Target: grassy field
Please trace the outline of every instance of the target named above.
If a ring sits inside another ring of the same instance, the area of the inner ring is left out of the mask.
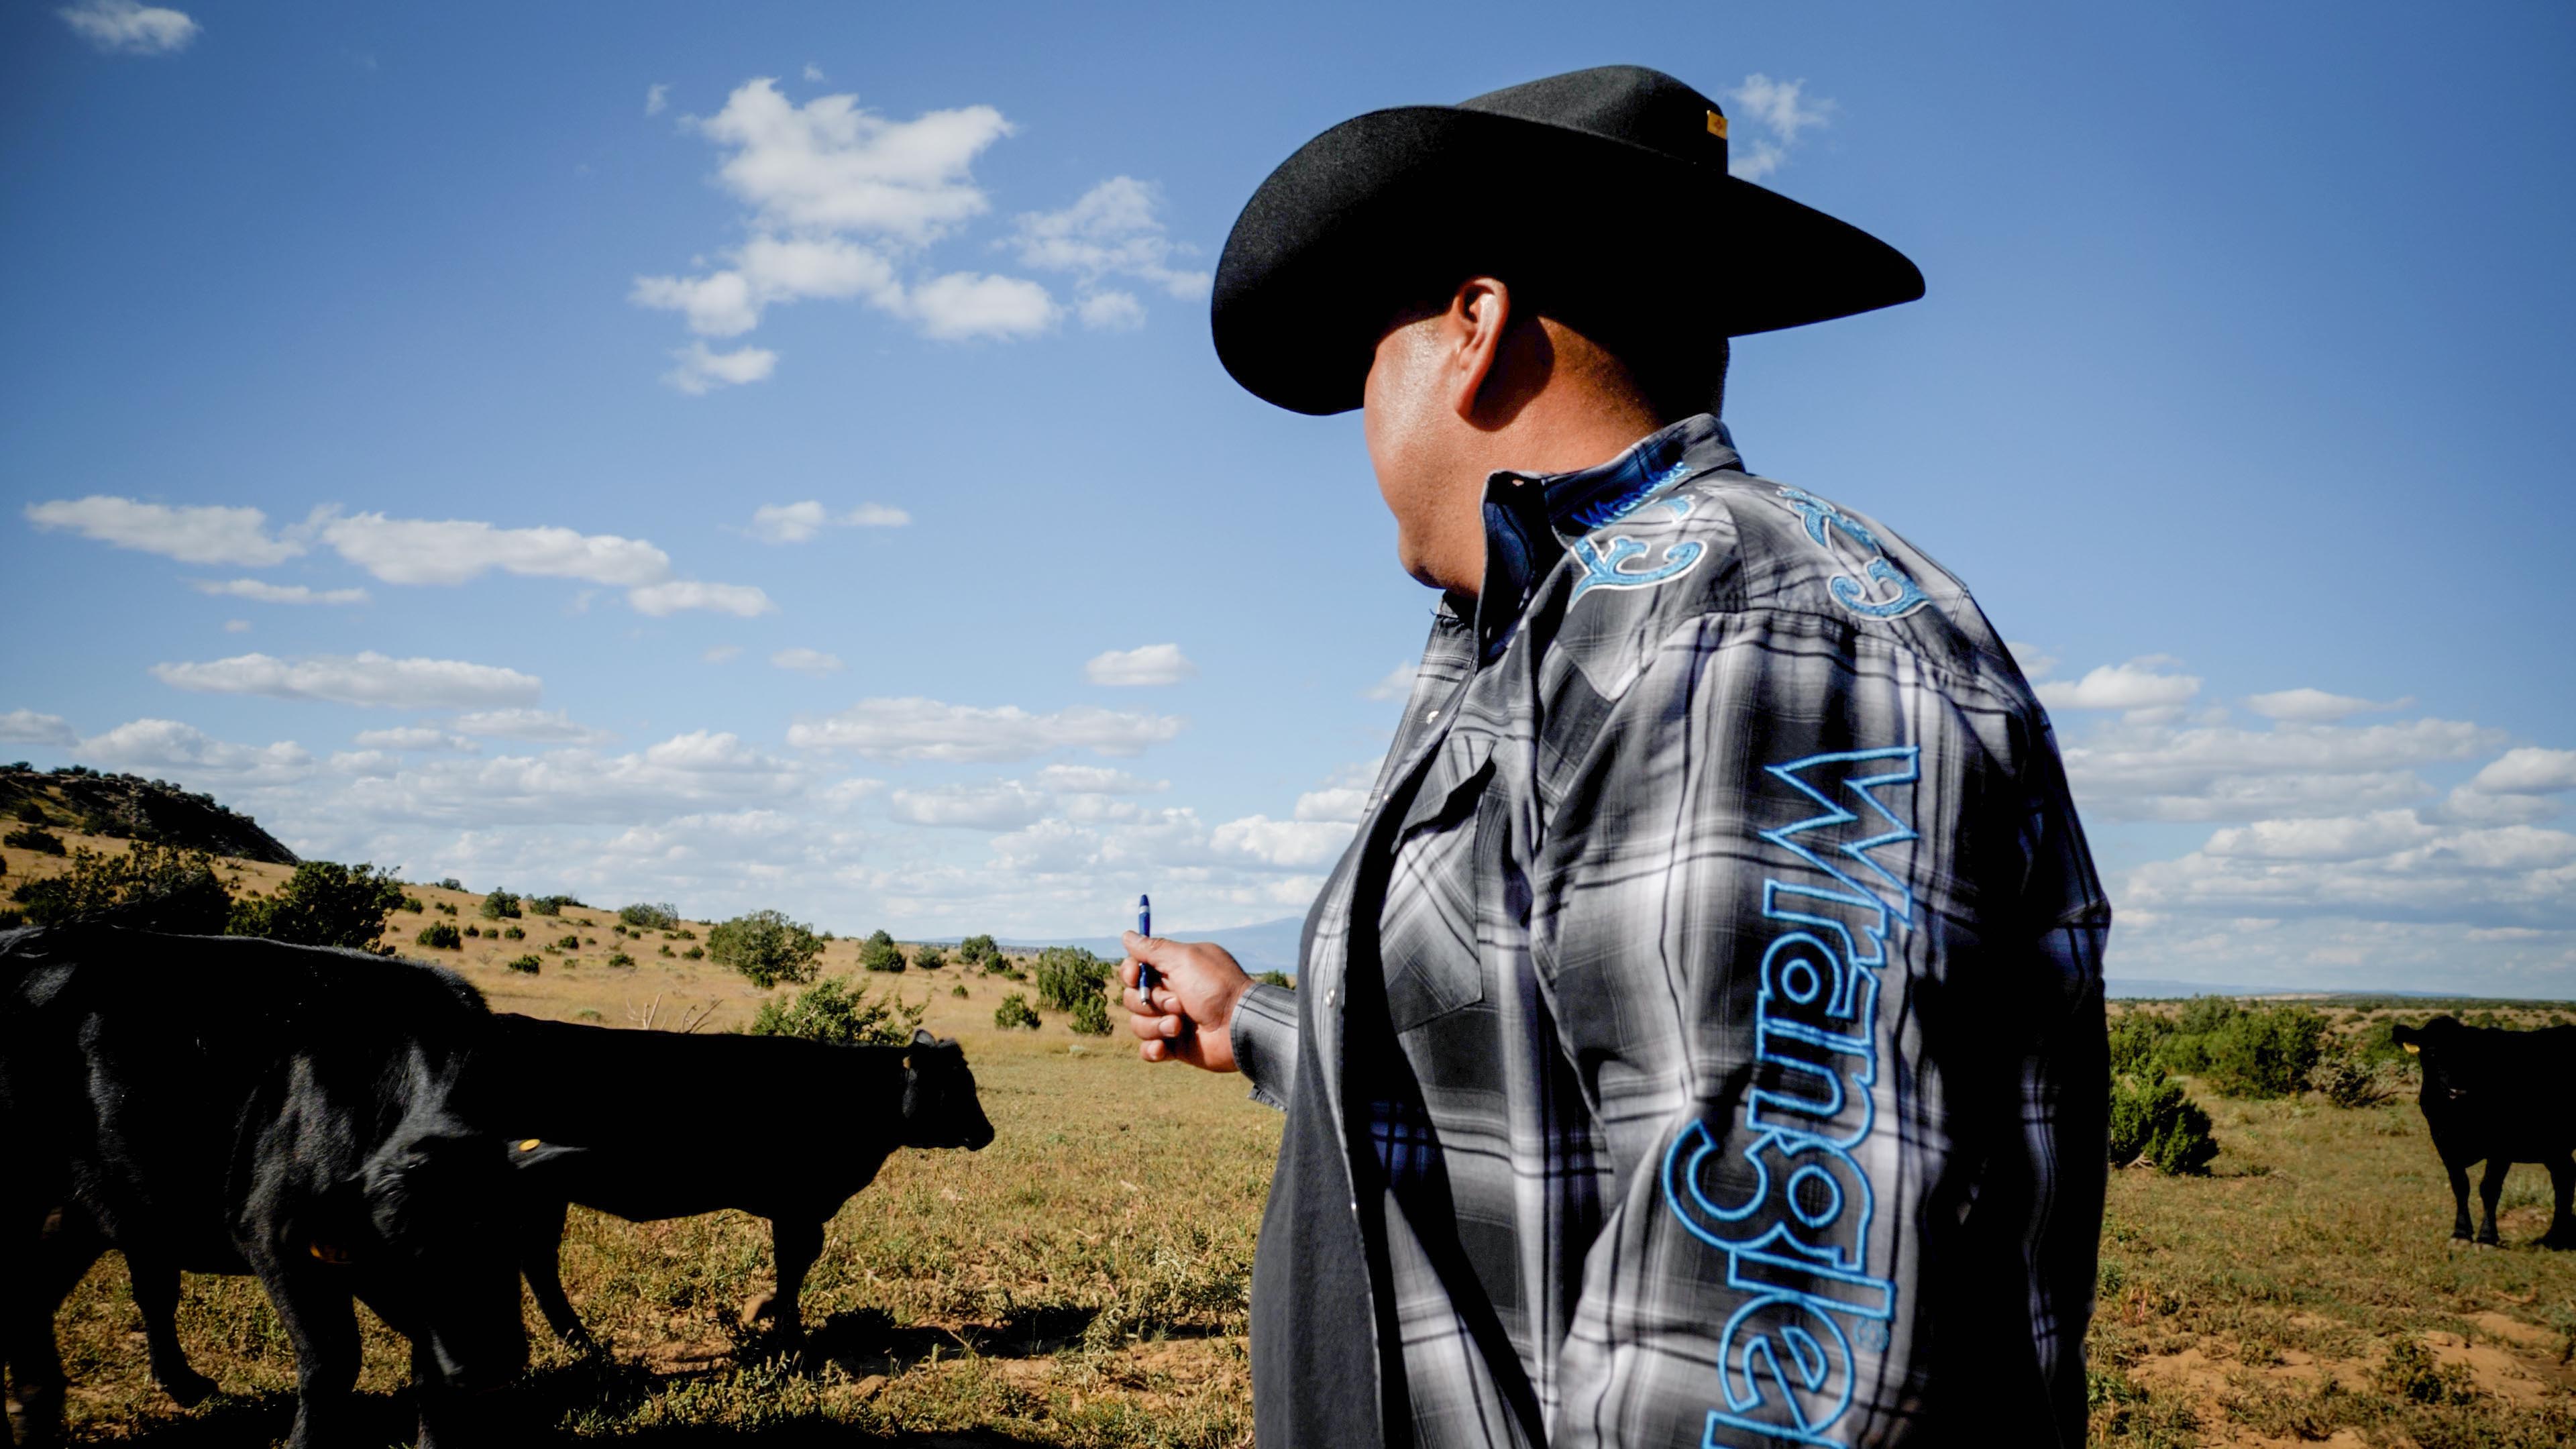
[[[996,1031],[991,1011],[1011,982],[952,969],[866,978],[930,1003],[929,1026],[964,1042],[999,1137],[985,1152],[902,1153],[835,1221],[805,1296],[812,1352],[793,1361],[741,1326],[739,1311],[769,1280],[766,1225],[738,1214],[634,1226],[576,1209],[564,1254],[567,1284],[613,1361],[580,1361],[556,1349],[530,1306],[536,1365],[517,1407],[536,1441],[660,1444],[1245,1445],[1251,1442],[1243,1294],[1280,1119],[1242,1099],[1240,1082],[1138,1064],[1120,1038],[1077,1038],[1054,1012],[1040,1031]],[[2518,1167],[2506,1190],[2501,1250],[2452,1246],[2448,1189],[2412,1101],[2351,1111],[2305,1101],[2236,1102],[2206,1097],[2224,1150],[2207,1178],[2113,1174],[2092,1350],[2094,1437],[2105,1444],[2531,1446],[2576,1442],[2576,1257],[2530,1247],[2548,1218],[2546,1174]],[[225,1392],[192,1412],[176,1409],[150,1385],[123,1271],[110,1258],[78,1290],[61,1317],[76,1437],[178,1446],[263,1445],[283,1437],[291,1412],[292,1362],[263,1297],[248,1280],[190,1278],[181,1330],[198,1364]],[[524,918],[530,941],[470,940],[462,952],[408,951],[455,965],[501,1009],[620,1025],[706,1008],[715,1029],[744,1022],[765,995],[708,963],[661,957],[659,934],[632,943],[611,934],[611,911],[571,909],[572,926]],[[364,1383],[388,1444],[407,1434],[400,1340],[371,1325]],[[479,896],[419,889],[430,914],[392,918],[399,941],[430,918],[476,924]],[[841,1103],[765,1102],[747,1090],[744,1110],[803,1114],[826,1151]],[[500,964],[567,930],[586,942],[528,977]],[[703,1083],[607,1084],[650,1114],[654,1092],[703,1090]],[[838,941],[826,958],[828,974],[854,970],[855,942]],[[9,880],[57,867],[11,850]],[[287,872],[245,865],[243,889],[267,888]],[[2345,1010],[2338,1029],[2358,1032],[2377,1017]],[[632,969],[602,964],[616,946],[637,958]]]

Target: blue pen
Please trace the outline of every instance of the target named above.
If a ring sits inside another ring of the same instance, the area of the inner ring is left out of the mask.
[[[1141,999],[1150,1010],[1152,1006],[1152,994],[1158,984],[1158,972],[1140,959],[1138,964],[1137,985]],[[1139,936],[1151,938],[1150,896],[1139,894],[1135,931]]]

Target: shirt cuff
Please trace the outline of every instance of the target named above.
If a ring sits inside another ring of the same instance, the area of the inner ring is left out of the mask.
[[[1293,1079],[1299,1031],[1297,995],[1292,989],[1257,983],[1236,1003],[1230,1023],[1230,1040],[1237,1067],[1251,1084],[1252,1099],[1285,1110]]]

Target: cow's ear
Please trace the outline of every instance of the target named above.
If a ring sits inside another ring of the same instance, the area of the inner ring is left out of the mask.
[[[936,1047],[939,1043],[939,1039],[925,1029],[917,1027],[910,1044],[911,1048],[916,1049],[927,1047]]]

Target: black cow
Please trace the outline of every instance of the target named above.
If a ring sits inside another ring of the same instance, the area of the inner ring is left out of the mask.
[[[736,1209],[771,1220],[777,1291],[748,1310],[753,1319],[773,1318],[789,1341],[802,1333],[798,1299],[804,1277],[820,1253],[825,1225],[899,1147],[981,1149],[994,1137],[960,1046],[918,1031],[909,1046],[835,1046],[788,1038],[630,1030],[559,1023],[506,1014],[495,1017],[503,1044],[477,1113],[535,1143],[576,1143],[583,1153],[529,1187],[521,1220],[521,1268],[548,1322],[567,1343],[588,1348],[589,1337],[564,1293],[557,1265],[567,1202],[638,1222]]]
[[[186,1367],[170,1329],[181,1271],[251,1274],[260,1278],[294,1348],[300,1395],[291,1443],[299,1448],[347,1441],[360,1353],[354,1298],[411,1340],[422,1446],[476,1437],[466,1397],[515,1377],[527,1353],[512,1262],[491,1239],[505,1224],[513,1185],[577,1161],[576,1150],[520,1152],[456,1114],[455,1092],[468,1060],[490,1040],[493,1020],[475,990],[446,970],[369,955],[239,938],[179,937],[88,925],[0,932],[0,1337],[11,1378],[15,1442],[46,1445],[60,1436],[64,1380],[52,1324],[58,1304],[105,1249],[127,1257],[161,1381],[183,1399],[208,1387]]]
[[[2576,1196],[2576,1094],[2570,1091],[2570,1069],[2576,1065],[2576,1025],[2524,1031],[2469,1027],[2443,1014],[2414,1029],[2400,1023],[2393,1030],[2394,1041],[2420,1056],[2424,1080],[2419,1103],[2449,1177],[2456,1204],[2454,1240],[2471,1238],[2467,1167],[2482,1160],[2487,1164],[2479,1188],[2484,1215],[2474,1240],[2482,1245],[2499,1244],[2495,1213],[2508,1168],[2516,1162],[2546,1165],[2555,1191],[2553,1219],[2540,1244],[2554,1249],[2576,1248],[2576,1215],[2571,1215],[2571,1196]]]

